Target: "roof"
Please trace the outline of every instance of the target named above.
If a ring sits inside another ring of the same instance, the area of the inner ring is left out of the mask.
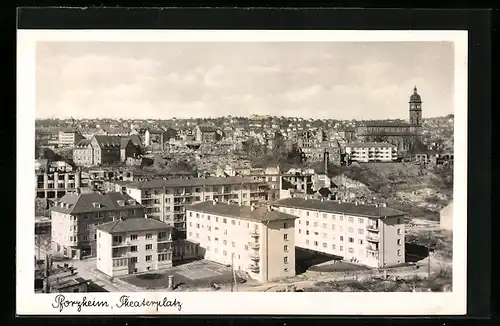
[[[118,136],[99,135],[95,135],[94,137],[101,148],[120,148],[121,146],[121,141],[122,137]]]
[[[410,96],[410,101],[408,102],[413,103],[419,103],[423,102],[421,100],[421,96],[417,93],[417,89],[415,85],[414,89],[414,93]]]
[[[225,185],[232,184],[255,183],[260,183],[260,181],[249,178],[236,177],[218,178],[214,177],[212,178],[198,178],[184,179],[180,178],[164,180],[165,179],[158,179],[136,182],[127,186],[128,188],[141,189],[159,188],[178,187],[201,186],[208,186]]]
[[[133,144],[137,146],[141,146],[142,144],[140,137],[137,135],[131,135],[126,138],[129,138],[131,141],[132,139]]]
[[[409,123],[397,121],[369,121],[360,126],[361,127],[410,127],[411,125]]]
[[[385,142],[357,142],[355,143],[349,143],[344,146],[347,147],[358,147],[362,148],[371,147],[379,147],[377,148],[386,147],[396,147],[398,146]]]
[[[229,217],[239,219],[260,222],[277,221],[295,219],[298,217],[274,210],[269,210],[268,207],[255,207],[254,211],[250,206],[242,206],[235,204],[222,203],[210,201],[198,203],[186,207],[186,211],[194,211]]]
[[[129,137],[124,137],[126,138],[121,138],[120,143],[120,147],[121,149],[125,149],[131,140]],[[133,146],[133,143],[132,144]]]
[[[172,229],[173,227],[165,223],[155,219],[149,218],[127,218],[129,219],[118,220],[98,225],[96,229],[112,234],[131,232],[136,232],[152,230],[167,229]]]
[[[56,202],[57,204],[52,207],[51,210],[67,214],[107,211],[116,210],[120,210],[124,207],[133,208],[141,208],[143,207],[127,194],[123,194],[118,192],[109,192],[105,194],[95,193],[83,193],[79,194],[75,193],[68,193]],[[120,206],[118,203],[119,199],[124,201],[124,206]],[[99,203],[101,207],[94,207],[93,203]],[[69,205],[67,207],[61,207],[60,203]],[[133,200],[135,204],[130,204],[128,200]]]
[[[218,130],[215,127],[211,126],[198,126],[199,130],[202,132],[215,132]]]
[[[79,141],[76,145],[77,148],[85,148],[91,143],[91,139],[83,139]]]
[[[294,208],[307,209],[339,214],[346,214],[367,217],[376,218],[407,215],[407,213],[388,207],[378,207],[370,205],[366,205],[351,203],[340,203],[335,201],[329,200],[324,201],[312,199],[292,198],[286,198],[274,202],[273,205]]]

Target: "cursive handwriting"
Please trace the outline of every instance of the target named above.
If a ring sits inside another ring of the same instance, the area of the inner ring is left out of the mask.
[[[133,308],[142,307],[149,307],[151,306],[156,307],[157,312],[160,307],[177,307],[179,312],[182,310],[182,302],[176,299],[169,300],[165,296],[162,301],[158,300],[150,300],[142,299],[142,301],[138,300],[130,300],[130,296],[126,295],[121,296],[119,302],[115,305],[119,308],[126,307],[135,307]]]
[[[52,304],[52,308],[59,309],[59,312],[62,312],[64,308],[73,307],[77,307],[77,312],[81,312],[82,307],[109,307],[108,301],[99,301],[94,299],[89,301],[85,295],[81,300],[67,300],[63,294],[56,295]]]

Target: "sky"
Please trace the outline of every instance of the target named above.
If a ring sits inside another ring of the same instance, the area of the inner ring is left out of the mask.
[[[38,42],[36,49],[36,118],[92,118],[159,119],[201,117],[265,115],[326,119],[350,120],[407,118],[409,97],[416,85],[422,98],[423,118],[453,114],[454,51],[452,42],[214,42],[155,42],[147,43],[119,42]]]

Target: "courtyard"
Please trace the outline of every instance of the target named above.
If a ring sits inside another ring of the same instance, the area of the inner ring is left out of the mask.
[[[221,285],[229,284],[233,281],[232,268],[205,260],[196,261],[180,265],[163,270],[156,271],[148,273],[132,274],[120,277],[121,280],[139,288],[148,289],[159,289],[168,287],[168,276],[173,274],[174,280],[174,289],[178,289],[196,287],[210,287],[213,283]],[[246,281],[237,275],[237,282],[242,283]]]

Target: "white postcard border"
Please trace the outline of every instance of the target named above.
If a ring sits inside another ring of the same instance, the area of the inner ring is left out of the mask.
[[[18,30],[17,44],[17,182],[16,199],[17,203],[16,256],[16,311],[18,315],[113,314],[248,314],[331,315],[462,315],[466,313],[467,171],[467,31],[252,31],[230,30],[220,31],[200,30]],[[453,275],[453,292],[443,293],[272,293],[163,292],[128,293],[134,300],[161,300],[165,297],[182,302],[181,311],[175,307],[155,309],[151,307],[139,308],[116,308],[116,304],[124,293],[72,293],[64,294],[69,300],[106,300],[111,307],[83,307],[80,313],[76,308],[67,308],[60,312],[52,307],[56,294],[35,294],[33,257],[34,251],[34,203],[27,194],[32,194],[36,184],[32,175],[34,167],[35,115],[35,48],[38,41],[55,41],[156,42],[361,42],[402,42],[445,41],[454,42],[455,52],[454,113],[455,117],[454,152]]]

